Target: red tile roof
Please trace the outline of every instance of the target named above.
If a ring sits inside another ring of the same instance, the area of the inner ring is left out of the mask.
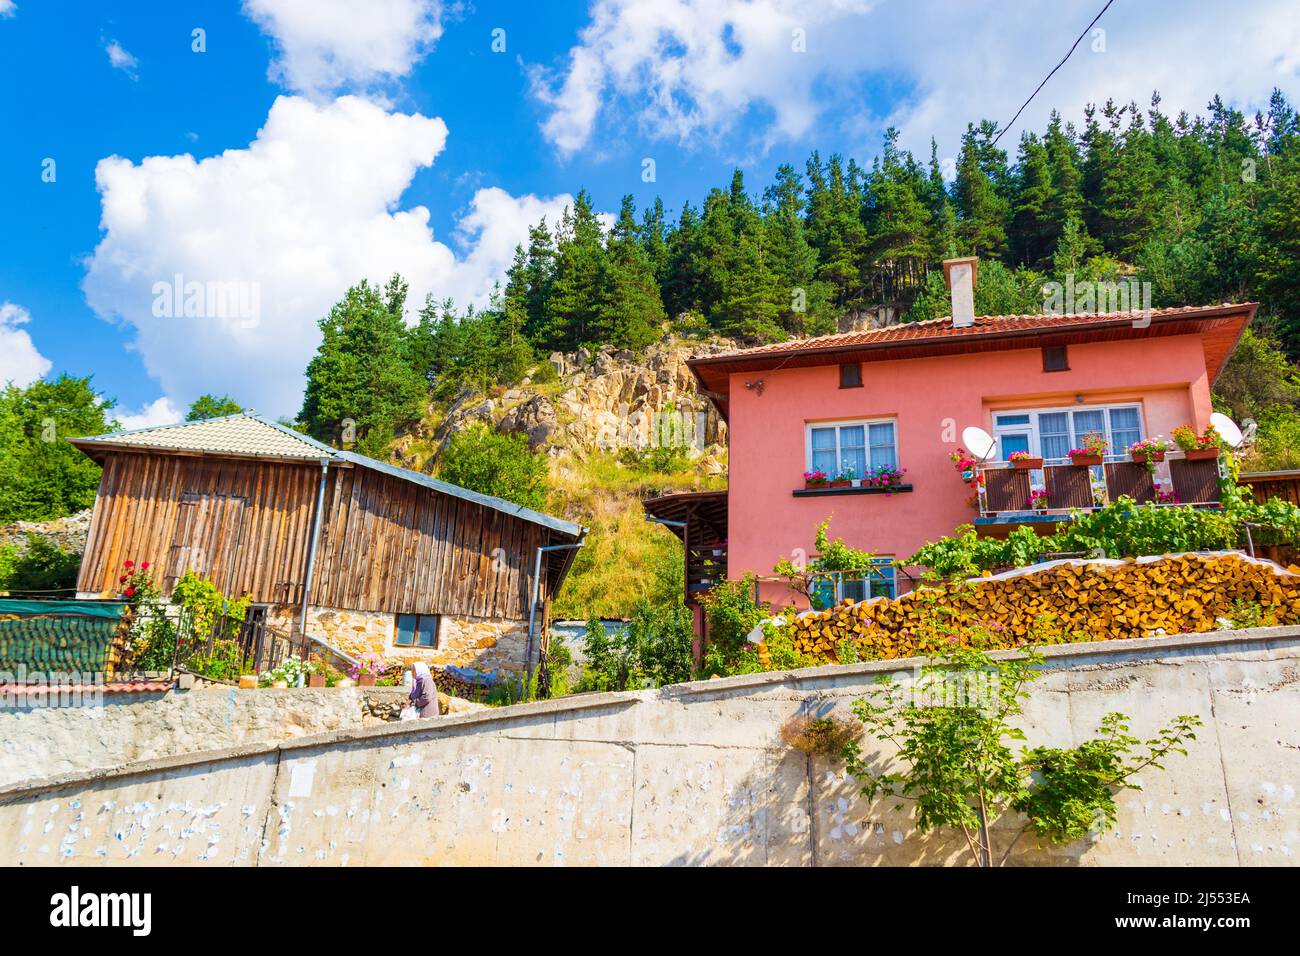
[[[1041,314],[977,316],[973,326],[954,328],[950,317],[776,343],[691,359],[688,363],[705,390],[713,395],[725,417],[729,373],[831,364],[843,361],[896,360],[973,351],[991,351],[1071,343],[1198,333],[1202,336],[1210,381],[1214,381],[1258,307],[1255,303],[1151,309],[1149,323],[1136,323],[1139,314],[1132,312],[1089,314]]]
[[[1132,323],[1136,320],[1133,312],[1090,314],[1033,314],[977,316],[973,327],[953,328],[951,317],[890,325],[872,329],[769,344],[711,356],[697,361],[702,363],[720,361],[737,357],[798,352],[865,345],[924,341],[933,339],[974,338],[991,335],[1034,332]],[[1226,310],[1254,310],[1254,304],[1240,305],[1175,307],[1151,310],[1151,321],[1183,316],[1198,317]]]

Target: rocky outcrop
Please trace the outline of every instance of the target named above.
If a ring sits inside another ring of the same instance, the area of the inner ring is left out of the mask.
[[[0,526],[0,546],[15,545],[22,551],[26,548],[29,534],[42,538],[65,552],[78,553],[84,551],[92,513],[90,508],[72,515],[40,522],[21,522]]]
[[[713,354],[735,347],[730,342],[684,342],[669,338],[648,348],[643,354],[610,348],[551,354],[547,360],[559,381],[525,381],[521,386],[488,396],[470,390],[455,398],[430,438],[438,453],[454,435],[477,422],[484,422],[504,433],[525,435],[531,448],[557,456],[671,445],[684,446],[691,455],[722,462],[727,427],[710,401],[699,393],[686,360],[694,355]]]

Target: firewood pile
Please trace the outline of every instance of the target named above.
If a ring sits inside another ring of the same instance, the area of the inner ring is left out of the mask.
[[[827,661],[838,660],[847,643],[859,659],[891,659],[926,654],[947,640],[965,644],[973,639],[994,650],[1035,644],[1127,639],[1217,630],[1246,619],[1252,624],[1288,624],[1300,621],[1300,567],[1286,568],[1234,552],[1120,560],[1058,561],[992,576],[922,587],[897,599],[880,598],[856,603],[849,600],[827,610],[805,613],[789,625],[796,650]]]

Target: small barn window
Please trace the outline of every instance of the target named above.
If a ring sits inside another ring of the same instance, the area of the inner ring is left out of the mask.
[[[1043,368],[1044,372],[1052,372],[1069,370],[1067,350],[1066,346],[1055,346],[1042,348]]]
[[[395,645],[405,647],[438,648],[440,616],[425,614],[398,614],[397,619]]]
[[[862,378],[862,371],[860,363],[848,363],[840,365],[840,388],[862,387],[863,383]]]

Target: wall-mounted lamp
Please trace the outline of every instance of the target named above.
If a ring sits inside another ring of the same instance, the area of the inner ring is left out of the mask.
[[[764,378],[749,382],[745,382],[745,388],[748,390],[753,390],[758,395],[762,396],[765,387]]]
[[[1075,399],[1076,404],[1085,404],[1085,396],[1082,394],[1076,394]]]

